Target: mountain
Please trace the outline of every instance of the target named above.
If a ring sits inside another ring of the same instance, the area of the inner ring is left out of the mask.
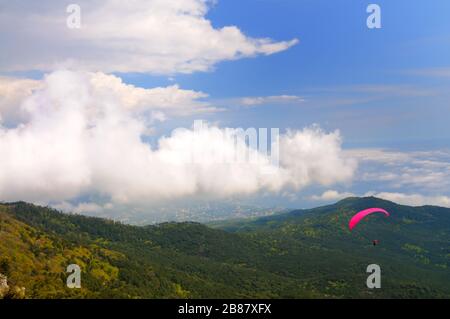
[[[346,298],[450,298],[450,209],[430,206],[418,207],[403,206],[376,198],[364,198],[349,198],[332,205],[306,210],[302,210],[249,220],[231,221],[208,226],[196,223],[167,223],[142,227],[126,225],[108,220],[77,215],[63,214],[54,210],[21,202],[0,205],[0,273],[7,276],[9,286],[24,294],[11,293],[5,297],[49,298]],[[375,214],[368,217],[351,232],[346,227],[352,214],[369,207],[381,207],[392,213],[390,218]],[[366,266],[375,263],[381,266],[382,272],[382,288],[371,290],[366,287]],[[82,268],[82,289],[70,289],[66,287],[66,266],[75,263]],[[379,245],[373,246],[372,239],[379,239]]]
[[[298,210],[285,214],[261,218],[243,223],[226,222],[214,226],[265,243],[278,255],[273,260],[279,268],[298,278],[314,278],[308,282],[321,291],[333,291],[332,295],[358,297],[372,295],[387,297],[448,297],[450,283],[450,209],[432,206],[410,207],[372,197],[365,198],[348,198],[332,205],[306,210]],[[369,291],[365,288],[366,266],[373,263],[379,264],[382,269],[383,288],[379,291]],[[351,233],[348,229],[348,222],[354,213],[370,207],[382,207],[391,213],[391,217],[387,218],[382,214],[370,216],[356,227]],[[376,239],[381,243],[374,247],[371,242]],[[332,289],[333,284],[340,288]]]

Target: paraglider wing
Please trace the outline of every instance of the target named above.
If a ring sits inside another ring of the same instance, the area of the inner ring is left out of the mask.
[[[352,230],[362,219],[371,214],[376,213],[382,213],[386,215],[386,216],[390,216],[390,214],[385,210],[381,208],[370,208],[359,212],[352,217],[349,223],[349,229]]]

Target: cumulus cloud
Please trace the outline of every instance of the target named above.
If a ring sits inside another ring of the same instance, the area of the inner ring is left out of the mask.
[[[349,197],[353,197],[356,195],[355,194],[348,192],[341,192],[334,190],[328,190],[319,195],[315,195],[311,196],[311,199],[317,201],[331,201],[343,199]]]
[[[92,100],[108,101],[119,104],[122,107],[132,112],[143,114],[147,114],[150,120],[163,122],[167,119],[167,115],[173,115],[177,116],[219,111],[220,109],[214,107],[204,100],[208,95],[198,91],[181,89],[178,85],[172,85],[167,87],[143,88],[124,83],[121,78],[99,72],[94,73],[86,72],[81,73],[89,83],[90,96],[92,94]],[[31,113],[26,111],[26,106],[21,106],[21,102],[32,95],[33,91],[43,87],[46,81],[42,80],[37,80],[10,78],[2,77],[0,81],[0,123],[7,125],[13,125],[21,122],[25,122]]]
[[[41,86],[41,82],[36,80],[2,77],[0,77],[0,123],[4,122],[4,125],[13,124],[23,120],[25,116],[22,109],[18,107],[24,99],[32,94],[33,90],[38,88]]]
[[[161,111],[173,114],[184,115],[189,115],[197,113],[218,111],[219,110],[203,100],[203,99],[209,96],[203,92],[197,91],[180,89],[178,85],[172,85],[167,87],[143,88],[124,83],[120,77],[99,72],[94,73],[88,73],[91,86],[97,99],[112,99],[123,107],[135,111],[143,111],[152,110],[154,117],[161,121],[165,121],[165,116],[162,115]]]
[[[0,126],[0,198],[7,201],[22,200],[41,202],[65,202],[80,198],[99,198],[97,205],[104,208],[104,203],[145,205],[159,201],[200,196],[211,198],[254,194],[260,192],[279,192],[285,189],[299,190],[311,184],[328,185],[350,181],[357,164],[342,153],[340,132],[327,133],[315,126],[298,131],[290,131],[279,137],[279,166],[266,154],[247,145],[245,138],[236,138],[227,134],[230,130],[211,125],[204,125],[200,129],[182,128],[173,131],[171,135],[160,138],[157,146],[153,147],[142,139],[148,128],[148,122],[138,113],[133,110],[141,104],[132,99],[123,99],[121,89],[115,90],[117,94],[103,94],[99,92],[96,74],[63,70],[46,75],[41,88],[35,90],[19,107],[27,114],[27,120],[14,127]],[[257,162],[241,161],[215,162],[215,156],[219,153],[229,159],[233,159],[243,152],[256,158]],[[99,207],[89,206],[91,210]]]
[[[280,162],[282,166],[289,168],[292,183],[295,187],[300,188],[312,183],[317,182],[326,186],[331,185],[337,181],[344,182],[351,180],[356,166],[356,161],[352,158],[344,155],[341,148],[341,137],[339,131],[335,131],[330,133],[324,133],[317,125],[311,128],[307,128],[300,131],[288,131],[286,135],[280,138]]]
[[[143,72],[164,74],[185,73],[210,70],[217,62],[259,55],[270,55],[287,49],[297,43],[297,39],[277,42],[267,38],[253,38],[246,35],[236,26],[214,27],[206,16],[213,1],[205,0],[136,0],[128,1],[80,0],[76,2],[81,7],[81,29],[69,29],[65,23],[69,15],[66,11],[67,2],[58,2],[50,0],[44,0],[37,3],[27,2],[26,9],[21,1],[3,2],[0,14],[0,40],[2,47],[0,54],[0,69],[6,71],[35,69],[49,71],[61,63],[69,63],[72,67],[83,68],[90,71],[117,72]]]

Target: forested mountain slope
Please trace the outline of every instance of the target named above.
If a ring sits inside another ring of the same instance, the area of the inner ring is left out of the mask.
[[[336,298],[349,297],[378,298],[429,297],[450,298],[450,209],[435,207],[408,207],[374,198],[349,198],[333,205],[307,210],[302,210],[249,221],[226,222],[213,228],[194,223],[167,223],[154,226],[139,227],[126,225],[103,219],[60,213],[51,209],[20,202],[0,205],[0,273],[7,275],[10,287],[25,288],[24,297],[29,298],[293,298]],[[347,230],[348,220],[354,212],[369,207],[383,207],[391,213],[391,217],[373,215],[365,220],[352,232]],[[366,287],[366,266],[373,262],[382,267],[382,289],[370,290]],[[66,267],[74,262],[82,268],[82,289],[70,289],[66,287]],[[372,239],[379,239],[379,245],[372,246]],[[18,292],[5,297],[23,297]]]

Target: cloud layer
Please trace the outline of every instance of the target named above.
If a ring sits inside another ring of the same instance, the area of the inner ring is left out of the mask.
[[[237,139],[224,134],[226,130],[215,126],[205,125],[199,130],[179,128],[169,136],[160,138],[157,145],[152,146],[142,140],[148,129],[149,122],[144,113],[134,110],[151,105],[155,109],[159,104],[158,99],[152,104],[152,94],[145,91],[135,95],[134,89],[121,84],[114,77],[96,74],[62,70],[47,75],[38,88],[18,107],[27,118],[13,127],[0,127],[0,196],[2,200],[25,200],[39,202],[61,202],[82,197],[101,198],[104,202],[146,204],[175,198],[198,197],[214,198],[238,195],[248,195],[260,192],[278,192],[286,188],[297,190],[312,184],[329,185],[351,180],[357,164],[344,155],[341,149],[341,139],[338,132],[326,133],[317,127],[313,127],[281,135],[279,144],[280,156],[279,168],[265,153],[249,148],[244,139]],[[214,156],[219,152],[232,159],[242,152],[255,155],[257,162],[214,162]],[[102,92],[107,82],[109,87],[117,85],[113,95]],[[190,92],[187,100],[192,101],[198,94]],[[143,100],[149,99],[149,103],[139,103]],[[200,157],[202,161],[191,161]]]
[[[378,193],[370,192],[365,195],[368,196],[373,196],[387,200],[392,201],[396,203],[413,206],[433,205],[437,206],[446,207],[450,207],[450,197],[442,195],[440,196],[427,196],[419,194],[409,194],[390,192],[382,192]]]
[[[28,3],[24,9],[22,1],[3,3],[0,15],[0,40],[2,47],[0,54],[0,70],[53,70],[59,63],[69,63],[71,67],[83,68],[92,71],[115,72],[143,72],[164,74],[187,73],[198,71],[206,71],[220,61],[231,60],[258,55],[268,55],[285,50],[297,43],[296,39],[278,42],[265,38],[252,38],[245,35],[235,26],[214,27],[206,15],[213,1],[205,0],[139,0],[125,1],[80,0],[76,2],[81,7],[81,29],[68,29],[66,21],[69,16],[65,9],[68,3],[45,0],[38,3]]]
[[[354,183],[357,183],[358,192],[327,190],[319,195],[313,195],[307,198],[314,201],[330,202],[353,196],[374,196],[402,204],[415,206],[432,205],[450,207],[450,199],[448,192],[450,185],[450,151],[445,149],[424,151],[404,151],[377,149],[354,149],[344,151],[349,157],[357,159],[359,166],[354,178]],[[371,191],[363,191],[364,188]]]
[[[358,179],[365,182],[381,182],[384,188],[395,189],[400,190],[406,188],[422,192],[425,191],[436,194],[446,191],[450,188],[450,151],[445,149],[440,150],[420,151],[407,151],[403,152],[397,151],[378,149],[358,149],[346,151],[349,156],[358,159],[361,164],[360,175]]]

